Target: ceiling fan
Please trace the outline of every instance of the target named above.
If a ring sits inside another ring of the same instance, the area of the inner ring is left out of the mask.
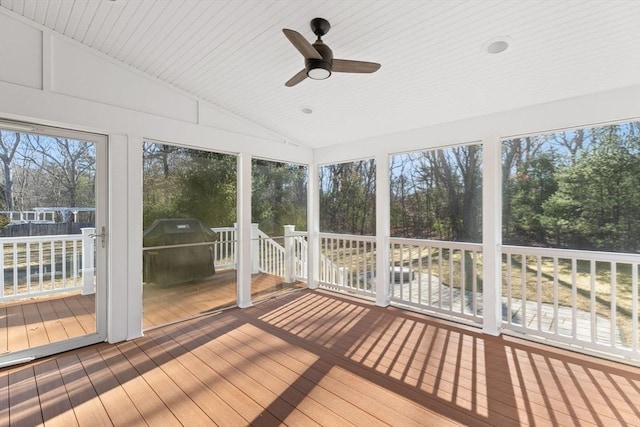
[[[285,83],[286,87],[291,87],[299,83],[308,77],[317,80],[322,80],[328,78],[333,72],[354,73],[372,73],[378,70],[381,65],[377,63],[351,60],[338,59],[334,59],[332,50],[321,39],[330,29],[330,25],[328,21],[322,18],[314,18],[310,23],[311,29],[318,38],[312,45],[299,33],[293,30],[287,29],[283,29],[284,34],[305,59],[305,68],[300,71]]]

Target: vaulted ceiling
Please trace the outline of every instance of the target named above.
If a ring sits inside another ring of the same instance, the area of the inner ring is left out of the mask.
[[[187,0],[0,0],[0,6],[72,39],[140,71],[227,110],[281,136],[284,140],[316,148],[400,131],[640,84],[640,0],[544,1],[415,0],[409,1]],[[283,84],[304,66],[303,58],[282,33],[283,28],[295,29],[311,41],[315,40],[308,23],[315,16],[329,20],[332,28],[323,40],[332,47],[335,57],[378,62],[383,65],[376,74],[337,74],[324,81],[305,80],[291,89]],[[508,41],[508,50],[495,54],[487,53],[488,43],[498,40]],[[302,113],[303,106],[313,110],[312,114]]]

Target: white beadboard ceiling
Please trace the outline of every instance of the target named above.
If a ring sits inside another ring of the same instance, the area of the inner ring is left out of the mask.
[[[640,0],[547,0],[463,1],[445,0],[401,1],[201,0],[0,0],[0,6],[45,26],[147,74],[227,110],[277,134],[285,141],[316,148],[572,97],[640,84]],[[335,74],[326,81],[307,80],[289,89],[283,84],[303,67],[303,58],[284,36],[281,28],[291,28],[314,40],[308,21],[317,16],[329,20],[332,27],[324,39],[338,58],[379,62],[383,65],[377,73],[366,75]],[[482,46],[496,37],[509,37],[512,46],[504,53],[489,55]],[[311,115],[300,112],[304,105],[315,110]]]

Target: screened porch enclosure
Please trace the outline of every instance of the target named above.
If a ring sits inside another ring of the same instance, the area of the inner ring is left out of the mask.
[[[640,180],[640,123],[624,122],[596,127],[388,155],[378,155],[373,159],[320,166],[318,286],[375,300],[379,305],[392,305],[444,317],[482,328],[491,334],[512,333],[579,351],[591,352],[635,364],[639,363],[640,298],[638,280],[640,257],[636,231]]]
[[[541,0],[306,1],[294,0],[0,0],[0,426],[366,426],[640,426],[640,130],[640,0],[545,1]],[[331,32],[318,36],[309,24],[315,16],[330,21]],[[366,63],[380,65],[376,72],[345,72],[345,63],[365,71]],[[330,74],[316,81],[316,63]]]

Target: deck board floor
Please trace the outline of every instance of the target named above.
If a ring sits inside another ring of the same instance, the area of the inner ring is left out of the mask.
[[[154,425],[371,426],[523,425],[640,426],[640,369],[509,337],[486,336],[476,330],[394,308],[383,308],[361,301],[321,291],[304,290],[263,302],[245,310],[235,309],[149,330],[142,338],[114,345],[103,343],[0,371],[0,425],[116,425],[121,426]]]
[[[7,302],[0,305],[0,354],[39,346],[95,332],[95,295],[83,295],[77,292]],[[223,270],[215,275],[195,282],[168,286],[159,286],[154,284],[144,285],[143,296],[143,329],[147,329],[200,315],[234,305],[236,300],[236,275],[234,270]],[[252,293],[256,299],[272,296],[285,291],[306,286],[302,281],[283,285],[282,278],[266,274],[255,274],[252,279]]]

